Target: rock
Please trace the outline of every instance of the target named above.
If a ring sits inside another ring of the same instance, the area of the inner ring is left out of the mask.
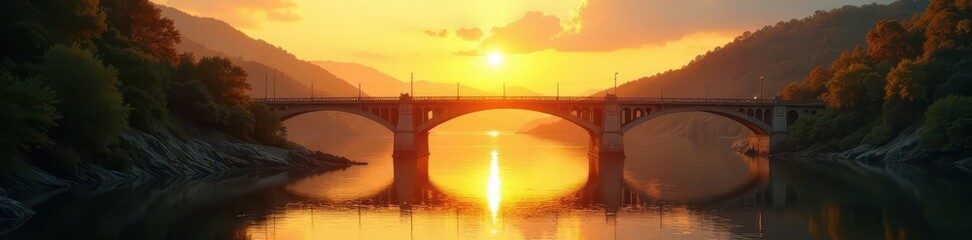
[[[840,154],[844,158],[862,161],[904,162],[915,161],[920,161],[928,158],[929,154],[920,148],[918,143],[921,132],[921,128],[916,126],[907,129],[889,143],[879,147],[872,146],[867,144],[863,144],[853,149],[844,152]]]
[[[23,204],[15,200],[2,196],[0,199],[0,234],[6,233],[17,229],[31,217],[36,213]]]

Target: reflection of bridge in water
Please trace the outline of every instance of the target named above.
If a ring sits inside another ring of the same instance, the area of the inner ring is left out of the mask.
[[[604,209],[606,213],[614,213],[626,206],[641,206],[675,204],[708,207],[733,206],[771,203],[775,205],[784,203],[785,187],[771,185],[770,163],[766,157],[742,158],[748,166],[749,178],[741,185],[720,193],[715,193],[703,199],[665,199],[636,186],[623,178],[623,159],[597,159],[592,156],[590,161],[602,163],[595,169],[590,169],[587,182],[577,190],[560,197],[561,204],[576,208]],[[463,203],[438,188],[429,181],[428,175],[399,174],[417,172],[410,166],[396,166],[395,180],[390,185],[367,197],[356,200],[359,204],[374,205],[399,205],[404,210],[410,209],[412,205],[435,207],[478,203]]]

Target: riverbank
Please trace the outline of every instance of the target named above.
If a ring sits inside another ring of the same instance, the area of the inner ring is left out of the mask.
[[[852,161],[867,162],[906,163],[938,165],[942,166],[947,165],[955,166],[967,171],[972,170],[972,154],[966,153],[943,153],[930,151],[918,145],[922,129],[916,126],[904,131],[893,140],[887,144],[879,146],[864,143],[854,148],[844,151],[837,152],[827,151],[821,146],[795,151],[790,151],[773,155],[771,156],[798,159],[828,159]],[[748,138],[742,138],[733,145],[733,149],[741,153],[749,155],[756,154],[755,147]]]
[[[177,177],[204,177],[232,171],[275,169],[279,170],[294,169],[317,171],[335,170],[364,164],[342,157],[316,151],[310,151],[296,144],[291,144],[286,148],[273,147],[246,142],[217,131],[189,126],[180,126],[181,131],[163,131],[151,134],[142,131],[132,130],[122,135],[123,146],[132,160],[129,166],[114,168],[86,162],[82,163],[77,170],[70,172],[50,172],[35,164],[21,164],[0,174],[0,189],[22,196],[49,195],[75,186],[94,185],[111,185],[122,182],[142,182]],[[0,219],[30,218],[30,211],[22,211],[23,205],[5,197],[0,197]]]

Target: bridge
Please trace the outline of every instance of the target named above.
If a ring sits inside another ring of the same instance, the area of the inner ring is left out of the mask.
[[[322,111],[339,111],[364,117],[381,125],[394,133],[394,157],[420,158],[428,155],[428,132],[439,125],[466,114],[495,109],[518,109],[539,112],[565,119],[586,130],[590,134],[589,154],[596,157],[624,158],[623,135],[640,124],[665,115],[686,112],[705,112],[725,117],[741,124],[753,132],[750,142],[751,150],[763,154],[773,153],[782,149],[788,134],[788,126],[793,123],[801,116],[815,114],[826,107],[825,103],[814,101],[793,101],[777,99],[686,98],[662,98],[618,97],[609,93],[604,97],[519,96],[479,96],[417,97],[403,94],[398,97],[331,97],[309,98],[258,98],[253,101],[265,104],[283,120],[308,113]]]

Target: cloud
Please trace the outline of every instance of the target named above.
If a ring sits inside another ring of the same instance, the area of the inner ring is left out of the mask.
[[[449,32],[447,29],[443,29],[439,31],[437,31],[427,30],[422,32],[430,36],[435,37],[443,38],[448,37]]]
[[[484,32],[479,28],[460,28],[455,30],[455,35],[459,38],[468,41],[475,41],[479,40],[484,36]]]
[[[213,0],[161,0],[159,3],[192,13],[215,18],[225,21],[237,27],[250,28],[258,28],[263,21],[288,22],[296,21],[302,19],[293,11],[299,6],[291,0],[235,0],[231,1]]]
[[[554,47],[556,36],[564,30],[560,24],[560,19],[552,15],[545,15],[540,12],[529,11],[525,13],[523,17],[516,21],[502,27],[495,27],[490,30],[489,36],[482,41],[481,48],[486,49],[499,49],[505,52],[520,53],[532,52]]]
[[[427,35],[433,37],[446,38],[450,36],[450,34],[462,40],[469,41],[478,41],[483,37],[484,33],[481,29],[477,28],[460,28],[455,30],[443,29],[438,31],[430,30],[426,30],[422,32]]]
[[[739,0],[729,1],[695,0],[668,1],[663,0],[588,0],[579,7],[575,16],[569,19],[563,19],[538,12],[527,12],[519,19],[505,26],[492,28],[480,45],[480,49],[501,48],[505,51],[523,53],[551,49],[562,51],[608,51],[627,48],[635,48],[647,45],[657,45],[677,40],[689,35],[700,33],[736,33],[785,20],[812,15],[814,11],[822,9],[827,10],[849,4],[858,5],[873,2],[874,0],[817,0],[813,1],[799,0]],[[892,0],[875,0],[885,4]]]

